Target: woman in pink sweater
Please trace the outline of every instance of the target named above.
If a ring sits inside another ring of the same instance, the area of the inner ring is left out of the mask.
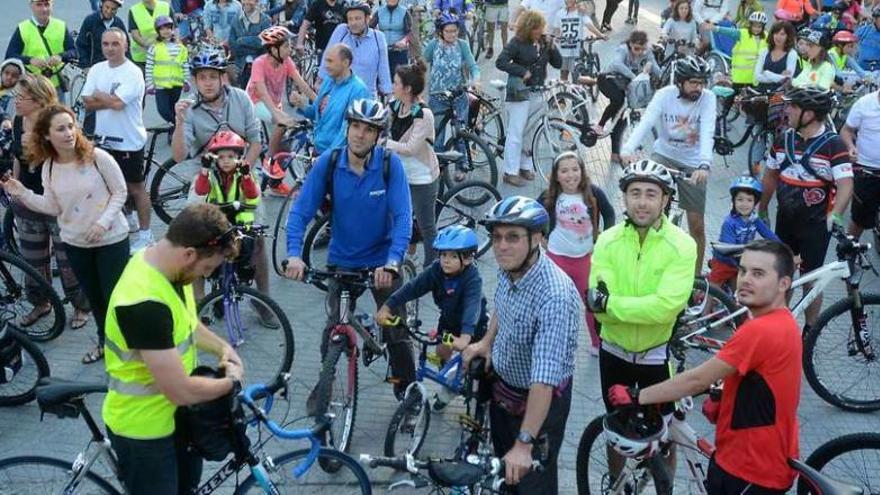
[[[92,146],[77,126],[74,114],[66,107],[59,105],[49,105],[39,115],[28,138],[26,149],[29,163],[42,163],[41,179],[44,193],[37,194],[12,177],[3,183],[3,187],[10,196],[32,210],[48,215],[57,217],[61,239],[64,244],[72,268],[90,302],[98,329],[98,344],[83,357],[83,364],[97,362],[103,358],[104,322],[110,295],[129,258],[128,226],[121,209],[128,195],[125,180],[117,163],[109,154]]]

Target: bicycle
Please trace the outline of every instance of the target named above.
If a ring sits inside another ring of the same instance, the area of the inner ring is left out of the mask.
[[[872,366],[879,364],[874,347],[873,325],[868,324],[868,316],[880,310],[880,294],[861,292],[859,286],[865,270],[875,270],[866,254],[871,248],[870,244],[860,243],[835,226],[831,235],[837,240],[836,253],[838,259],[799,277],[792,283],[792,290],[809,283],[814,284],[810,290],[789,307],[797,319],[834,279],[844,280],[848,295],[821,311],[815,325],[805,329],[803,337],[803,363],[804,373],[811,388],[825,401],[846,411],[865,412],[880,410],[880,392],[871,393],[865,390],[872,385],[872,380],[857,376],[853,366],[841,366],[840,361],[847,359],[866,365],[868,376]],[[701,335],[743,316],[748,308],[742,307],[728,315],[692,328],[682,339],[699,339]],[[726,255],[735,255],[742,252],[745,246],[717,244],[716,249]],[[715,353],[724,342],[719,341],[714,343],[702,342],[693,345]],[[831,321],[844,315],[844,323],[835,325]]]
[[[746,128],[740,138],[734,142],[729,139],[724,114],[720,114],[716,120],[714,142],[714,152],[724,157],[726,166],[728,156],[732,155],[735,149],[742,146],[749,140],[748,159],[748,174],[753,177],[760,177],[767,156],[770,151],[772,145],[783,126],[783,94],[780,90],[762,91],[752,88],[745,88],[742,93],[737,99],[737,105],[747,117]]]
[[[864,493],[877,493],[880,485],[880,470],[876,469],[880,461],[880,433],[872,432],[850,434],[835,438],[824,443],[811,453],[804,463],[823,474],[836,479],[848,479],[865,488]],[[801,479],[798,483],[798,495],[808,495],[810,487],[809,483]]]
[[[49,281],[25,260],[4,250],[0,250],[0,307],[14,312],[16,316],[20,318],[32,312],[35,306],[31,301],[30,297],[48,302],[50,308],[49,313],[27,327],[20,327],[21,331],[34,341],[43,342],[52,340],[59,336],[65,328],[66,320],[66,315],[63,302]]]
[[[37,345],[15,325],[11,321],[16,315],[5,308],[0,311],[0,319],[2,323],[0,330],[0,407],[5,407],[21,405],[34,400],[37,386],[40,380],[50,375],[50,369],[45,356]]]
[[[243,247],[242,252],[236,260],[223,262],[211,278],[212,290],[198,303],[198,315],[201,322],[211,329],[222,320],[226,333],[226,340],[235,348],[246,362],[266,364],[277,363],[269,367],[269,375],[253,377],[256,382],[267,381],[280,374],[290,371],[295,353],[294,339],[291,325],[285,313],[275,301],[265,294],[250,287],[254,275],[250,263],[250,254],[247,247]],[[242,237],[242,246],[250,244],[258,237],[266,237],[267,226],[256,225],[236,228]],[[279,328],[265,328],[257,331],[253,328],[264,326],[263,321],[278,321]],[[208,358],[207,353],[201,357]]]
[[[438,128],[444,129],[451,124],[452,132],[440,149],[447,151],[455,150],[462,154],[464,159],[456,164],[454,173],[450,174],[448,170],[441,176],[446,188],[452,188],[456,183],[468,179],[477,179],[485,181],[494,186],[498,185],[498,171],[494,153],[484,140],[474,132],[462,124],[468,120],[458,113],[454,102],[460,97],[466,94],[466,87],[451,91],[431,92],[431,96],[445,102],[449,105],[449,110],[437,116],[439,120]]]
[[[479,58],[485,48],[486,40],[486,8],[484,0],[477,0],[473,2],[472,19],[467,23],[470,27],[468,34],[469,44],[475,60],[479,60]]]
[[[177,214],[187,203],[192,182],[197,172],[193,167],[181,167],[186,161],[179,164],[170,158],[160,164],[155,157],[156,144],[159,136],[174,132],[174,126],[158,126],[147,128],[149,143],[145,157],[145,169],[144,178],[149,177],[150,168],[155,167],[155,171],[150,182],[149,194],[152,207],[157,216],[168,225]]]
[[[364,470],[354,459],[338,451],[320,447],[320,440],[330,423],[323,417],[313,428],[287,429],[267,417],[274,403],[274,395],[280,391],[286,396],[288,375],[283,375],[267,385],[250,385],[240,395],[241,402],[249,412],[248,417],[237,419],[247,425],[256,426],[258,434],[253,446],[246,436],[236,438],[234,454],[212,476],[202,483],[195,494],[206,495],[221,489],[228,491],[231,487],[236,494],[253,493],[304,493],[317,487],[325,487],[326,493],[343,494],[349,493],[372,494],[372,488]],[[87,383],[48,379],[37,389],[37,400],[42,414],[50,414],[61,419],[82,417],[91,435],[89,442],[72,462],[51,457],[30,455],[0,459],[0,486],[18,488],[23,492],[59,493],[122,494],[116,458],[109,440],[102,432],[85,404],[85,398],[91,394],[106,393],[107,387],[102,384]],[[309,448],[292,451],[273,458],[266,451],[266,445],[274,437],[287,440],[309,440]],[[315,462],[336,461],[341,468],[331,478],[312,468]],[[239,483],[237,474],[246,468],[249,472],[245,479]],[[262,438],[264,426],[271,434]]]
[[[593,45],[601,38],[589,37],[581,41],[580,46],[579,54],[572,70],[571,80],[576,82],[581,77],[589,77],[595,79],[601,72],[601,65],[598,53],[594,52]],[[594,105],[597,102],[599,94],[598,86],[594,84],[587,87],[587,93]]]

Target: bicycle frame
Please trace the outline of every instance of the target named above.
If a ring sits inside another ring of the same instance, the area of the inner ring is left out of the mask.
[[[236,349],[245,342],[244,329],[242,325],[241,317],[236,297],[236,287],[239,281],[234,264],[228,261],[224,261],[221,267],[222,273],[220,283],[223,293],[223,305],[225,317],[224,318],[229,343]]]
[[[427,390],[422,382],[426,379],[432,381],[457,394],[460,394],[463,386],[463,376],[461,366],[461,355],[457,354],[450,359],[445,365],[438,369],[435,369],[427,365],[427,351],[428,345],[423,343],[421,347],[419,358],[419,366],[416,372],[416,380],[407,387],[406,396],[413,390],[413,387],[417,388],[423,400],[427,400]],[[446,377],[454,368],[456,370],[450,379]]]

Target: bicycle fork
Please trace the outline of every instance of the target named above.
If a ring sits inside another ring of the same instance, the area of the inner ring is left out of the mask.
[[[862,301],[860,292],[857,290],[852,290],[853,304],[853,308],[850,313],[851,317],[853,330],[847,345],[848,355],[852,357],[860,353],[864,355],[866,360],[872,362],[877,358],[874,352],[867,320]]]

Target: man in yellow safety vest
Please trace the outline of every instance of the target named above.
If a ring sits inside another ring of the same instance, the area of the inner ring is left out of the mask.
[[[198,319],[191,281],[210,274],[229,256],[237,254],[237,235],[218,206],[199,202],[185,208],[170,224],[166,236],[155,245],[138,252],[131,258],[111,295],[106,323],[105,359],[109,390],[103,405],[103,417],[112,446],[118,457],[121,480],[130,495],[193,493],[200,479],[202,459],[187,450],[175,421],[177,407],[208,402],[239,390],[243,372],[242,360],[231,346],[213,333]],[[217,356],[220,367],[225,368],[225,378],[216,378],[191,375],[197,364],[197,349]]]
[[[58,75],[65,63],[76,59],[76,49],[74,40],[67,28],[65,21],[52,17],[53,7],[53,0],[29,0],[32,13],[32,18],[19,23],[8,44],[5,59],[16,58],[22,60],[29,72],[49,77],[63,101],[63,94],[66,89],[61,87],[61,81]]]
[[[159,16],[172,16],[173,12],[169,3],[163,0],[142,0],[132,6],[129,12],[128,29],[132,39],[131,52],[132,61],[140,67],[143,72],[145,68],[148,48],[156,43],[157,33],[154,23]]]

